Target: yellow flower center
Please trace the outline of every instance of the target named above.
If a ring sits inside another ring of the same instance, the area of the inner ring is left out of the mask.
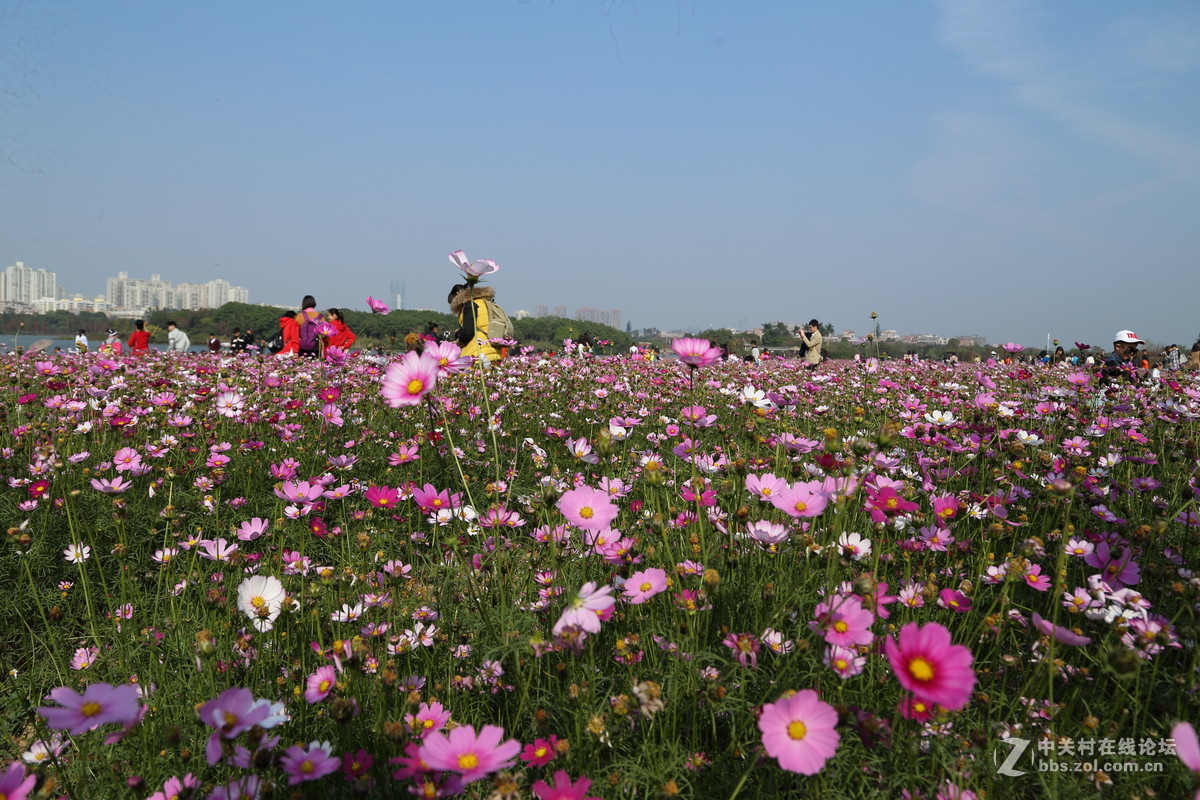
[[[807,504],[803,501],[797,501],[794,507],[796,511],[800,512],[804,512],[807,508]]]
[[[95,701],[88,701],[82,705],[80,710],[85,717],[91,717],[100,713],[102,709],[101,704]]]
[[[652,587],[652,584],[648,581],[642,583],[639,587],[640,591],[645,592],[649,591]]]
[[[927,682],[933,679],[935,673],[932,665],[924,658],[918,657],[911,660],[907,666],[911,676],[919,681]]]
[[[787,730],[788,736],[792,739],[798,741],[804,739],[807,733],[806,725],[802,721],[796,720],[789,723]]]
[[[261,596],[255,596],[251,598],[250,603],[251,606],[257,609],[263,608],[266,604],[265,599]]]
[[[543,758],[547,753],[547,748],[543,746],[536,749],[534,754],[538,758]]]
[[[423,727],[427,729],[431,728],[435,725],[435,721],[432,719],[424,719],[423,722]]]
[[[316,769],[314,764],[311,760],[307,759],[302,762],[299,768],[300,772],[306,774],[310,774]]]
[[[591,519],[594,515],[594,510],[590,507],[584,506],[586,507],[581,508],[579,512],[580,516],[586,519]]]
[[[327,679],[321,681],[319,685],[319,690],[322,692],[328,692],[331,686],[331,682]]]
[[[848,662],[844,659],[836,659],[834,662],[834,666],[836,670],[845,670],[848,666]]]
[[[848,624],[844,620],[839,620],[833,624],[833,628],[836,632],[841,633],[845,633],[849,628]]]
[[[412,395],[418,394],[424,389],[424,382],[418,379],[413,379],[407,384],[406,391]]]
[[[479,765],[479,758],[473,753],[466,753],[458,757],[457,762],[459,767],[465,770],[473,770]]]

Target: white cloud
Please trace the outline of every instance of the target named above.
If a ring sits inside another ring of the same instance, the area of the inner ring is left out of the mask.
[[[1038,17],[1023,3],[1005,3],[992,0],[938,0],[942,13],[939,29],[940,39],[973,69],[1009,84],[1016,100],[1079,135],[1104,144],[1154,167],[1157,177],[1168,176],[1181,181],[1200,182],[1200,147],[1195,140],[1180,136],[1143,119],[1135,119],[1097,97],[1098,91],[1073,77],[1073,69],[1062,55],[1040,41],[1037,32]],[[1158,41],[1156,52],[1161,60],[1169,60],[1174,48],[1183,47],[1183,43],[1143,34],[1142,42]],[[1088,42],[1075,42],[1076,47],[1088,47]]]

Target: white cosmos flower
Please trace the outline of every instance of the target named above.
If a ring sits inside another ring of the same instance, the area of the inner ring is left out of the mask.
[[[1040,446],[1045,441],[1035,434],[1024,430],[1018,430],[1016,437],[1021,443],[1031,446]]]
[[[924,415],[925,420],[932,424],[941,426],[953,424],[956,420],[954,415],[951,411],[935,410]]]
[[[240,394],[234,391],[224,391],[215,398],[215,407],[220,415],[228,417],[236,417],[240,415],[245,405],[245,398]]]
[[[255,628],[261,632],[270,631],[281,610],[285,594],[282,583],[274,576],[253,576],[245,580],[239,585],[237,595],[237,607],[250,618]]]
[[[81,564],[90,557],[90,547],[79,543],[72,543],[62,552],[69,563],[76,564]]]

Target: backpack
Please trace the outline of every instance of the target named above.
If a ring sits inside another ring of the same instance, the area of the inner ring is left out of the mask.
[[[317,348],[317,335],[316,331],[317,323],[316,319],[312,318],[305,312],[300,323],[299,342],[299,350],[307,352],[315,352]]]
[[[489,323],[487,334],[490,340],[502,339],[515,340],[516,336],[513,324],[503,308],[490,299],[483,299],[484,303],[488,313]]]
[[[278,353],[283,349],[284,343],[282,331],[278,331],[265,342],[264,345],[267,350],[272,353]]]

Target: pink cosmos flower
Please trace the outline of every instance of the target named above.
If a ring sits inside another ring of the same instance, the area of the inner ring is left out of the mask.
[[[1033,612],[1032,621],[1035,628],[1043,634],[1051,637],[1060,643],[1072,646],[1083,646],[1091,643],[1091,638],[1078,634],[1067,628],[1053,624],[1052,622],[1041,617],[1039,613]]]
[[[237,530],[237,538],[242,541],[251,541],[255,540],[263,535],[269,527],[270,523],[268,519],[256,517],[242,523]]]
[[[37,780],[37,774],[26,775],[25,765],[19,761],[14,761],[8,765],[4,773],[0,777],[0,798],[7,800],[26,800]]]
[[[586,793],[592,782],[589,778],[581,776],[573,785],[569,774],[564,770],[557,770],[553,776],[553,786],[542,780],[535,781],[531,787],[533,794],[540,800],[602,800],[597,797],[585,797]]]
[[[861,673],[865,665],[865,657],[861,656],[856,650],[836,645],[831,645],[825,649],[824,663],[832,669],[840,678],[845,679]]]
[[[631,574],[622,588],[626,599],[632,604],[640,604],[644,603],[657,594],[666,590],[668,584],[666,572],[659,568],[651,567]]]
[[[449,260],[469,279],[473,278],[477,279],[489,274],[499,271],[500,267],[493,260],[478,260],[474,262],[469,262],[464,251],[457,250],[449,253]]]
[[[778,545],[788,540],[789,533],[788,528],[781,524],[763,520],[750,523],[747,527],[747,535],[753,540],[764,546]]]
[[[311,705],[325,699],[335,687],[336,681],[336,675],[335,668],[331,665],[324,665],[316,670],[313,674],[309,676],[306,683],[305,700]]]
[[[390,313],[390,309],[384,301],[368,296],[366,303],[371,311],[376,314],[386,314]]]
[[[90,479],[91,486],[98,491],[110,494],[117,494],[122,493],[132,486],[132,482],[125,480],[119,476],[111,480],[107,479]]]
[[[902,686],[921,699],[940,705],[952,711],[958,710],[967,705],[977,679],[972,667],[973,655],[968,647],[952,644],[949,631],[937,622],[921,626],[912,622],[903,626],[896,640],[889,638],[884,641],[886,653],[893,670]]]
[[[288,784],[292,785],[321,778],[338,770],[341,762],[339,758],[332,755],[332,745],[327,741],[313,741],[306,747],[295,745],[288,749],[281,757],[280,765],[289,776]]]
[[[821,631],[828,644],[849,647],[856,645],[870,645],[874,638],[870,628],[874,621],[874,615],[862,605],[861,599],[855,595],[842,596],[834,595],[829,599],[818,604],[814,611],[815,620],[809,622],[810,630]]]
[[[752,473],[746,476],[745,483],[746,490],[763,500],[770,501],[772,497],[788,487],[787,482],[771,473],[756,474]]]
[[[679,356],[679,360],[692,368],[708,366],[719,360],[721,356],[720,348],[714,346],[709,340],[697,338],[679,338],[672,341],[672,350]]]
[[[577,627],[588,633],[599,633],[601,626],[601,615],[610,614],[616,602],[610,595],[612,587],[607,585],[597,587],[596,582],[586,582],[576,597],[572,599],[553,628],[553,632],[556,636],[565,628],[571,626]]]
[[[249,689],[234,687],[224,691],[221,695],[209,701],[200,709],[199,716],[202,722],[214,729],[207,744],[206,754],[209,765],[214,765],[220,760],[222,753],[221,738],[233,739],[256,725],[268,729],[287,719],[281,706],[264,699],[256,700]]]
[[[471,356],[463,356],[460,346],[453,342],[445,341],[446,342],[429,343],[425,345],[424,352],[437,361],[440,373],[452,373],[459,372],[470,367],[474,360]]]
[[[408,729],[419,737],[423,738],[444,728],[451,718],[451,714],[440,702],[434,701],[432,703],[422,702],[416,714],[410,714],[406,716],[405,721]]]
[[[436,385],[439,372],[439,364],[435,358],[410,350],[400,361],[391,363],[388,367],[383,379],[381,393],[386,403],[393,408],[409,405],[418,405],[422,400]]]
[[[198,793],[200,782],[193,774],[188,773],[182,778],[174,775],[165,781],[161,790],[149,796],[146,800],[176,800],[184,796],[192,796]]]
[[[762,743],[767,753],[778,760],[780,767],[788,771],[808,775],[819,773],[836,752],[840,738],[835,728],[838,718],[836,710],[830,705],[820,700],[813,690],[805,690],[764,706],[758,723],[762,736]]]
[[[453,509],[458,508],[461,502],[461,494],[450,494],[449,490],[438,491],[432,484],[426,484],[421,488],[413,488],[413,499],[422,510],[435,512],[444,509]]]
[[[1195,730],[1191,724],[1186,722],[1179,722],[1172,728],[1171,736],[1175,743],[1176,753],[1180,760],[1195,776],[1200,777],[1200,741]],[[1195,800],[1200,800],[1200,790],[1196,791]]]
[[[52,689],[47,697],[60,705],[39,707],[38,712],[46,721],[47,727],[53,730],[65,730],[74,737],[109,723],[126,724],[139,718],[141,709],[139,705],[137,688],[129,684],[113,685],[106,683],[96,683],[87,687],[82,695],[65,686]]]
[[[619,508],[612,502],[608,492],[584,486],[564,492],[556,505],[572,525],[588,531],[598,531],[606,529],[619,513]]]
[[[420,758],[431,770],[458,773],[464,783],[469,783],[497,771],[511,767],[521,749],[521,743],[513,738],[503,742],[504,728],[485,724],[477,735],[473,726],[465,725],[450,730],[447,735],[440,732],[433,733],[424,739],[419,750]]]
[[[755,669],[757,665],[757,656],[761,649],[761,642],[758,637],[750,633],[734,633],[730,632],[723,641],[723,644],[733,650],[738,663],[744,668]]]
[[[777,508],[795,518],[810,518],[818,516],[824,511],[828,503],[828,498],[821,490],[820,484],[815,482],[799,482],[785,487],[766,498]]]

